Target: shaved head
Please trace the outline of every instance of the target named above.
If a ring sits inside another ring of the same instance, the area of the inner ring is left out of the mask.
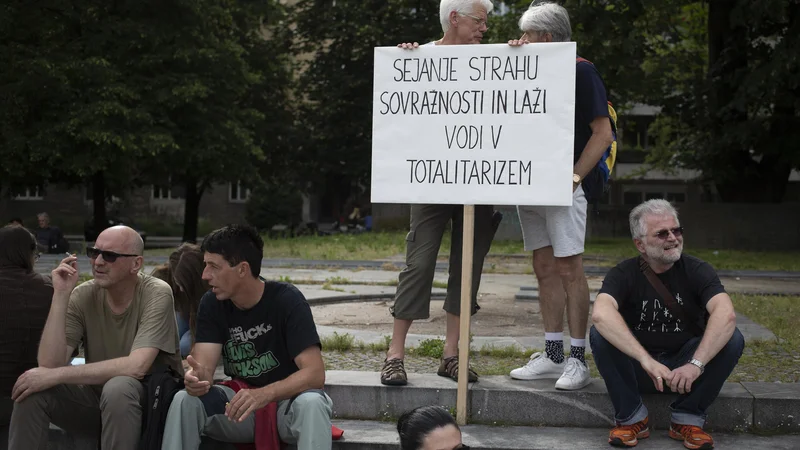
[[[143,255],[144,247],[144,243],[138,232],[128,226],[122,225],[119,225],[108,228],[99,234],[97,241],[108,241],[112,243],[114,247],[118,247],[117,251],[121,253],[127,253],[139,255]]]
[[[121,225],[108,228],[100,233],[94,245],[96,250],[119,254],[120,256],[110,258],[109,262],[102,253],[91,260],[95,284],[105,289],[109,289],[121,283],[135,282],[143,265],[143,259],[142,255],[144,245],[141,237],[134,229]]]

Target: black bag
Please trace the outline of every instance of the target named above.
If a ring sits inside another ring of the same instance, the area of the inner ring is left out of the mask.
[[[161,364],[154,367],[151,374],[142,379],[146,389],[146,396],[141,400],[142,408],[142,430],[139,447],[140,450],[160,450],[164,431],[165,424],[170,405],[176,393],[184,388],[184,379],[174,369],[166,365]]]

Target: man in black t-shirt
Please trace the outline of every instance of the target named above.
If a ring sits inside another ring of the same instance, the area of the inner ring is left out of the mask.
[[[205,267],[202,278],[208,281],[212,289],[202,297],[197,316],[197,330],[194,348],[187,360],[191,368],[184,377],[186,389],[175,396],[168,413],[162,446],[166,450],[199,449],[202,434],[223,442],[247,443],[255,440],[255,411],[273,402],[277,402],[277,429],[282,442],[297,445],[298,449],[328,449],[332,446],[331,424],[332,402],[324,391],[325,372],[319,339],[309,306],[301,292],[289,283],[265,282],[259,275],[263,253],[263,241],[254,229],[232,224],[207,235],[202,245]],[[248,385],[251,389],[242,389],[237,392],[227,386],[213,385],[213,374],[221,355],[223,359],[225,374]]]
[[[590,342],[595,362],[605,382],[615,410],[616,427],[609,433],[609,443],[618,446],[636,446],[638,440],[649,436],[648,413],[640,394],[644,392],[664,392],[664,387],[680,396],[672,403],[670,437],[684,442],[684,446],[691,449],[713,449],[713,439],[703,429],[707,409],[715,399],[740,358],[745,345],[743,336],[736,327],[734,307],[713,268],[697,258],[683,254],[683,230],[678,221],[677,213],[669,202],[660,199],[648,201],[634,208],[630,215],[630,227],[634,242],[641,256],[621,262],[607,274],[593,308]],[[664,290],[653,285],[645,274],[646,266],[640,266],[641,261],[646,263],[671,296],[660,295]]]

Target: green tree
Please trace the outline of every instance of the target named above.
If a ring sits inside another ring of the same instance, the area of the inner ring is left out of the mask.
[[[602,74],[609,89],[609,97],[624,113],[625,105],[640,103],[661,107],[661,112],[651,129],[659,144],[648,153],[648,164],[671,171],[680,167],[700,170],[705,181],[715,185],[723,201],[778,202],[784,197],[791,169],[800,167],[800,74],[797,49],[800,42],[799,2],[795,0],[768,0],[757,2],[738,0],[689,1],[685,0],[567,0],[561,2],[569,11],[579,54],[593,61]],[[506,2],[512,9],[507,16],[491,17],[489,38],[494,42],[502,42],[519,34],[515,23],[529,2]]]
[[[294,50],[300,63],[297,96],[304,100],[300,107],[300,128],[305,132],[302,142],[305,173],[315,174],[309,181],[312,189],[334,191],[332,213],[338,213],[354,184],[369,186],[371,151],[372,117],[372,94],[374,47],[396,45],[402,42],[426,42],[439,38],[442,32],[438,17],[438,1],[406,0],[376,0],[360,1],[300,0],[293,15],[297,30],[297,40]]]
[[[0,69],[0,98],[7,107],[0,112],[0,177],[7,186],[19,186],[45,180],[76,183],[92,180],[95,228],[102,229],[105,224],[105,202],[101,200],[137,185],[154,182],[161,185],[168,177],[187,186],[184,239],[192,241],[196,238],[198,205],[205,189],[216,182],[257,180],[265,166],[268,173],[280,173],[276,165],[289,157],[282,154],[265,159],[265,151],[286,152],[293,119],[286,100],[288,81],[288,35],[274,30],[284,13],[276,0],[264,2],[189,0],[100,2],[92,0],[85,2],[45,0],[32,4],[19,1],[8,1],[0,18],[0,55],[6,63]]]
[[[152,172],[165,179],[169,176],[185,187],[186,199],[183,240],[194,241],[197,235],[199,204],[203,194],[215,183],[240,182],[246,186],[255,184],[260,178],[262,168],[270,173],[279,172],[278,165],[285,163],[292,122],[287,99],[290,82],[288,59],[288,35],[277,26],[284,17],[284,11],[276,1],[254,3],[229,0],[224,2],[183,2],[173,16],[181,23],[165,23],[164,31],[170,38],[158,43],[158,47],[152,49],[151,63],[164,70],[152,79],[152,109],[158,112],[158,124],[169,132],[174,144],[168,151],[154,154],[150,161]]]
[[[146,150],[157,150],[169,144],[169,138],[162,131],[151,127],[153,118],[142,102],[142,84],[130,83],[126,64],[137,51],[141,26],[136,22],[144,15],[143,7],[133,3],[82,2],[79,7],[71,2],[44,1],[34,4],[18,1],[6,2],[0,36],[0,55],[6,63],[0,73],[2,103],[7,106],[0,117],[0,157],[3,161],[2,177],[8,185],[23,185],[33,181],[49,180],[78,183],[87,178],[93,179],[94,199],[106,199],[106,186],[116,189],[136,178],[136,163]],[[95,200],[95,223],[99,226],[105,223],[105,202]]]

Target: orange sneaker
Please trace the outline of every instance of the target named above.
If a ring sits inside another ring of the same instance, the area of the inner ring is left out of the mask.
[[[609,438],[608,442],[613,446],[624,447],[632,447],[637,445],[639,439],[644,439],[649,437],[650,433],[648,425],[648,420],[647,416],[644,420],[630,425],[619,425],[612,429],[609,434]]]
[[[700,449],[705,450],[714,448],[713,438],[700,427],[691,425],[684,425],[672,423],[670,428],[669,435],[672,438],[676,440],[682,440],[686,448],[693,450]]]

